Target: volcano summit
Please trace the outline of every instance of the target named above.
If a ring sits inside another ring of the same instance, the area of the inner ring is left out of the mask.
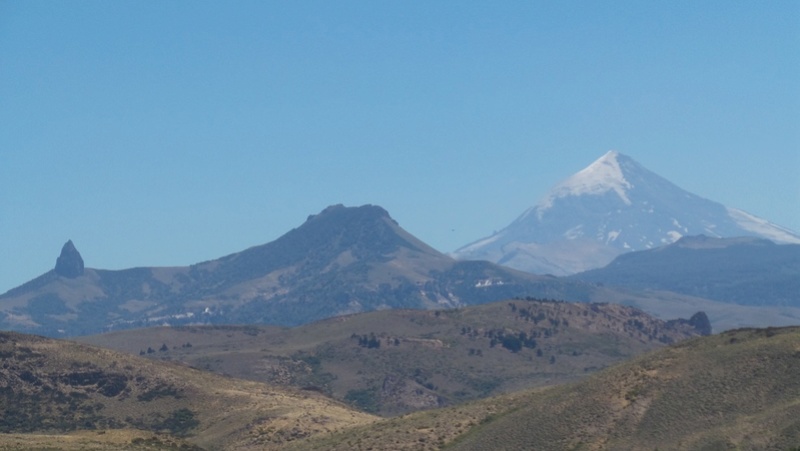
[[[508,226],[495,234],[462,247],[454,253],[458,259],[487,260],[529,272],[565,275],[603,266],[621,253],[652,248],[672,243],[684,236],[702,234],[713,237],[753,236],[768,239],[778,243],[800,243],[800,235],[743,211],[701,197],[686,191],[645,168],[631,158],[616,151],[610,151],[592,164],[553,187],[541,200]]]

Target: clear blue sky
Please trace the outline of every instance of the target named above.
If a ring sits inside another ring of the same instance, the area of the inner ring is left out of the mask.
[[[0,8],[0,293],[51,269],[63,243],[72,238],[89,267],[112,269],[192,264],[274,240],[331,203],[383,205],[404,228],[441,251],[450,251],[502,228],[533,204],[553,185],[615,148],[689,191],[800,231],[800,2],[794,1],[519,1],[497,2],[319,1],[4,1]]]

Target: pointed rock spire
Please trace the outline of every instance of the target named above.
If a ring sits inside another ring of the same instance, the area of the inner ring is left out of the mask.
[[[69,278],[75,278],[84,274],[84,262],[80,254],[70,239],[62,248],[61,253],[57,260],[55,268],[55,272],[59,275]]]

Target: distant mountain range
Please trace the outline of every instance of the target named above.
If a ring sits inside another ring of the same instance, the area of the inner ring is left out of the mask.
[[[72,241],[65,244],[53,270],[0,296],[0,327],[55,336],[84,335],[108,330],[161,324],[226,323],[251,323],[295,325],[342,314],[390,308],[439,308],[475,304],[521,296],[554,297],[587,300],[585,283],[556,281],[484,262],[457,261],[433,249],[401,228],[384,209],[376,206],[348,207],[337,205],[309,217],[305,223],[274,241],[214,260],[185,267],[143,267],[115,271],[87,268]]]
[[[728,238],[714,238],[702,235],[690,237],[684,237],[672,244],[651,250],[627,253],[619,256],[607,266],[574,275],[572,279],[640,290],[663,290],[743,305],[800,307],[800,245],[794,244],[778,245],[768,240],[750,237]]]
[[[684,236],[704,234],[711,237],[751,236],[768,239],[778,243],[800,244],[800,235],[786,228],[776,225],[738,209],[731,208],[688,192],[645,168],[631,158],[616,151],[610,151],[589,166],[555,186],[537,203],[509,225],[495,234],[467,245],[454,252],[456,258],[468,260],[486,260],[532,273],[566,275],[604,266],[622,253],[653,248],[672,243]]]
[[[705,311],[716,331],[734,327],[796,324],[800,308],[759,308],[735,305],[668,292],[610,288],[595,283],[529,274],[485,261],[458,261],[431,248],[401,228],[384,209],[376,206],[346,207],[339,205],[329,207],[273,242],[257,246],[221,258],[185,267],[142,267],[114,271],[89,268],[72,242],[65,243],[54,269],[0,296],[0,328],[58,337],[95,334],[106,331],[158,325],[215,324],[271,324],[291,326],[345,314],[375,310],[404,308],[423,309],[456,307],[521,297],[587,302],[613,302],[637,307],[662,319],[687,318],[699,311]]]

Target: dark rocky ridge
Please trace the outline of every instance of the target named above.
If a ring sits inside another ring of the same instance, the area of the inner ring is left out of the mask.
[[[697,333],[702,336],[707,336],[712,334],[712,327],[709,319],[705,312],[700,311],[696,313],[688,320],[682,318],[674,320],[667,321],[667,326],[672,327],[678,324],[685,324],[694,328]]]
[[[633,289],[662,290],[742,305],[790,307],[800,307],[800,244],[776,244],[771,241],[750,237],[718,238],[701,236],[684,237],[672,244],[650,250],[628,253],[618,257],[605,267],[573,275],[571,279]]]

